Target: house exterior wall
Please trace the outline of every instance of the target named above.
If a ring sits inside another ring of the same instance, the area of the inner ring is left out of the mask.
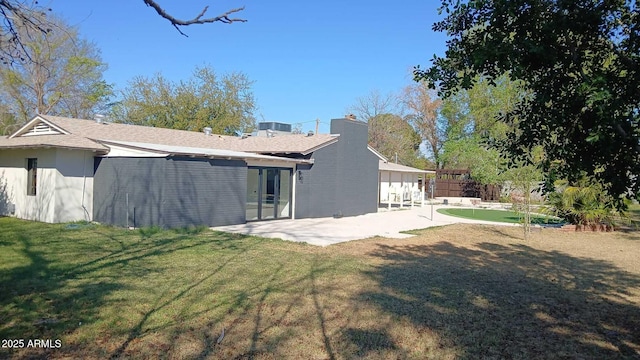
[[[214,160],[179,157],[167,158],[97,158],[94,185],[94,219],[99,222],[121,226],[129,226],[142,227],[146,226],[177,227],[195,225],[218,226],[245,222],[246,190],[247,167],[245,162],[234,160]]]
[[[24,219],[46,222],[54,222],[55,192],[55,183],[57,174],[56,165],[56,149],[30,149],[26,150],[18,149],[0,150],[0,177],[6,181],[6,191],[8,202],[15,204],[15,216]],[[37,188],[35,196],[27,195],[27,180],[28,174],[26,165],[28,158],[37,158]]]
[[[337,213],[338,205],[336,201],[335,187],[337,186],[337,170],[335,160],[337,156],[337,143],[335,143],[313,152],[314,165],[299,164],[294,175],[295,187],[295,218],[306,218],[329,217]]]
[[[333,119],[331,123],[331,134],[340,134],[337,142],[313,152],[314,165],[298,165],[296,176],[296,199],[295,218],[309,218],[333,216],[351,216],[360,215],[377,211],[378,201],[378,157],[368,150],[367,146],[368,138],[368,127],[366,123],[343,119]]]
[[[88,221],[92,221],[93,189],[93,165],[94,153],[89,151],[78,151],[62,149],[56,150],[56,163],[57,175],[55,179],[55,210],[53,216],[53,222],[66,222],[82,220]]]
[[[8,149],[0,151],[0,208],[0,214],[9,215],[9,204],[15,204],[15,217],[51,223],[84,220],[91,221],[93,158],[93,153],[89,151],[54,149]],[[28,173],[26,164],[28,158],[37,158],[37,183],[35,196],[27,195],[27,183]]]
[[[93,210],[93,217],[95,221],[118,226],[143,226],[158,225],[160,221],[159,212],[161,201],[162,182],[166,158],[106,158],[96,157],[95,163]]]
[[[362,122],[343,119],[336,119],[331,122],[331,133],[340,134],[340,138],[338,142],[338,182],[336,198],[340,199],[342,215],[349,216],[377,212],[378,206],[378,180],[379,158],[368,149],[368,125]]]
[[[246,218],[247,165],[244,161],[236,160],[212,160],[181,158],[168,158],[165,170],[165,183],[163,196],[164,202],[162,218],[162,225],[168,227],[176,227],[188,225],[196,225],[217,226],[244,223]]]

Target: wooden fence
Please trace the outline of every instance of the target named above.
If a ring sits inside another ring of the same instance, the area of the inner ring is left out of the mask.
[[[469,170],[451,169],[438,169],[436,172],[436,184],[435,197],[473,197],[480,198],[484,201],[498,201],[500,198],[500,187],[492,185],[483,185],[471,179]]]

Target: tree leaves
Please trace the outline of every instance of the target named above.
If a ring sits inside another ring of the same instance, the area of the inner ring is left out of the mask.
[[[62,20],[49,16],[47,21],[56,26],[57,32],[30,32],[30,28],[20,26],[15,29],[23,40],[20,50],[33,61],[0,65],[0,98],[6,106],[8,112],[15,115],[20,122],[25,122],[31,119],[35,113],[82,118],[91,118],[97,110],[103,108],[112,93],[111,88],[101,77],[107,66],[101,62],[98,50],[95,45],[79,37],[76,29],[68,26]]]
[[[518,119],[516,128],[511,131],[505,143],[514,156],[538,145],[543,146],[546,156],[542,167],[550,177],[552,164],[557,175],[574,180],[586,173],[613,195],[638,194],[640,190],[640,30],[638,2],[629,0],[607,1],[587,0],[583,1],[535,0],[531,1],[487,0],[463,1],[446,0],[441,3],[447,14],[443,20],[434,24],[434,30],[445,32],[450,36],[446,57],[436,57],[428,70],[414,69],[415,79],[427,79],[446,97],[473,86],[479,78],[495,81],[507,71],[511,79],[519,81],[527,92],[501,120]]]
[[[153,78],[137,77],[130,81],[127,88],[122,92],[122,99],[114,109],[112,116],[116,121],[140,125],[196,131],[200,131],[205,127],[211,127],[214,133],[220,134],[235,135],[253,130],[255,126],[254,112],[256,107],[251,87],[252,83],[243,73],[230,73],[219,77],[210,66],[195,68],[191,78],[177,82],[171,82],[158,73]]]

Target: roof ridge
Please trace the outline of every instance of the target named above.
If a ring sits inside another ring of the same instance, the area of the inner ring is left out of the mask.
[[[194,133],[200,133],[204,134],[204,132],[193,130],[176,129],[164,127],[160,127],[148,125],[131,124],[119,122],[111,122],[107,121],[102,124],[106,125],[124,126],[148,129],[153,129],[157,131],[161,131],[182,132],[193,134]],[[96,123],[95,120],[87,119],[64,117],[60,116],[48,115],[39,115],[44,117],[51,122],[55,123],[57,125],[63,127],[59,124],[55,122],[58,120],[67,121],[74,121],[92,123]],[[211,134],[220,137],[233,138],[237,138],[237,136],[220,134]]]
[[[61,137],[55,142],[60,143],[69,135],[93,142],[102,140],[140,142],[171,146],[184,146],[248,152],[267,154],[298,154],[305,155],[336,142],[339,137],[335,134],[318,134],[311,136],[303,134],[294,134],[271,137],[249,137],[245,139],[236,136],[222,135],[207,135],[203,132],[137,125],[121,123],[111,123],[101,124],[93,120],[71,118],[49,115],[39,115],[32,120],[41,119],[64,130],[67,135],[55,135]],[[48,139],[38,136],[29,136],[30,140],[8,139],[11,141],[0,141],[0,147],[21,146],[36,146]]]

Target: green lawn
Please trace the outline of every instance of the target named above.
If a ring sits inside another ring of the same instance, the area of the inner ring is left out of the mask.
[[[349,359],[608,358],[631,358],[640,356],[640,272],[636,256],[640,251],[640,237],[637,233],[577,234],[545,229],[524,243],[519,228],[464,225],[455,225],[432,229],[409,239],[370,239],[321,248],[303,244],[196,229],[173,231],[155,229],[129,230],[93,225],[51,225],[0,217],[0,339],[49,339],[62,341],[59,349],[0,349],[0,359],[94,359],[117,358],[148,359]]]
[[[480,209],[458,208],[443,208],[436,210],[441,214],[470,219],[496,222],[511,223],[518,223],[522,222],[522,215],[512,211],[500,210]],[[547,216],[532,214],[532,224],[556,224],[561,222],[559,219]]]

